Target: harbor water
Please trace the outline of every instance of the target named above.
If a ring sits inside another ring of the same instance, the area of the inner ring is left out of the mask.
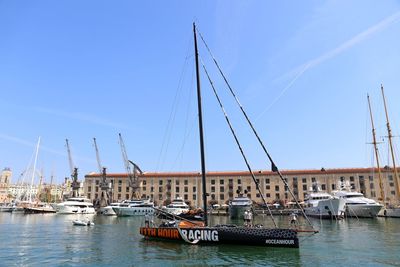
[[[0,213],[0,266],[250,266],[391,266],[400,266],[400,220],[387,218],[365,219],[348,219],[340,221],[328,221],[312,220],[313,225],[321,231],[317,234],[302,237],[299,249],[256,247],[229,245],[194,245],[172,242],[145,240],[139,233],[139,228],[143,221],[143,217],[119,217],[43,214],[26,215],[22,214]],[[73,226],[72,221],[77,218],[86,219],[88,217],[95,222],[95,227]],[[210,219],[213,224],[221,224],[230,223],[229,218],[222,216],[212,216]],[[255,217],[257,223],[269,224],[269,219],[263,215]],[[281,225],[287,224],[288,216],[278,216],[278,220]],[[306,223],[300,218],[299,223]]]

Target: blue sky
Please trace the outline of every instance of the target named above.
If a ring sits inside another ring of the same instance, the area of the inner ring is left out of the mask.
[[[236,92],[241,102],[280,169],[303,169],[367,167],[372,165],[371,133],[366,94],[370,93],[379,140],[386,135],[385,120],[379,84],[384,84],[393,134],[399,136],[400,118],[400,1],[322,1],[0,1],[0,109],[1,119],[0,140],[0,167],[11,167],[15,182],[29,163],[39,136],[41,143],[37,168],[42,170],[47,181],[53,172],[58,182],[70,174],[65,139],[69,139],[75,164],[80,169],[80,177],[97,169],[96,157],[92,139],[97,138],[102,164],[111,172],[125,172],[118,140],[118,133],[122,133],[129,157],[145,171],[196,171],[200,170],[193,58],[192,22],[196,21],[198,27]],[[207,169],[212,171],[245,170],[245,166],[205,76],[202,71],[203,104],[205,127]],[[203,44],[199,42],[200,54],[219,91],[246,153],[254,169],[270,169],[269,164],[226,90]],[[388,164],[387,144],[382,143],[380,147],[383,164]]]

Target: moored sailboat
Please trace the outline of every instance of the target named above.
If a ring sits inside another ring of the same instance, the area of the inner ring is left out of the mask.
[[[202,185],[202,195],[204,215],[204,222],[200,223],[183,219],[171,221],[157,226],[147,218],[144,226],[140,228],[140,234],[148,238],[154,238],[166,240],[177,240],[186,242],[192,244],[211,243],[216,244],[221,243],[247,245],[274,246],[299,248],[298,230],[287,228],[278,228],[274,222],[276,228],[270,228],[247,226],[226,225],[208,226],[207,213],[207,204],[205,159],[203,133],[202,111],[202,107],[200,87],[199,66],[197,43],[197,36],[195,23],[193,25],[195,56],[195,61],[197,85],[197,99],[200,145]],[[259,186],[250,168],[241,148],[237,138],[234,133],[228,118],[225,113],[225,117],[229,125],[246,163],[258,189]],[[271,163],[273,170],[278,173],[286,185],[287,185],[280,172],[263,146]],[[261,142],[246,115],[245,116],[261,144]],[[222,109],[222,105],[213,87],[214,92]],[[314,229],[310,232],[317,232]]]

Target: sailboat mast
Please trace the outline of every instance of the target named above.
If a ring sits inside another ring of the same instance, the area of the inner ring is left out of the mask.
[[[393,163],[394,175],[395,176],[394,179],[396,184],[397,194],[399,197],[400,193],[400,187],[398,179],[398,175],[396,166],[394,152],[392,142],[392,135],[390,126],[389,121],[385,98],[383,85],[381,85],[381,90],[384,104],[385,112],[387,123],[387,127],[389,143],[391,154],[392,159]]]
[[[204,144],[203,131],[202,113],[201,96],[200,84],[199,67],[198,54],[197,41],[196,26],[194,22],[193,24],[194,41],[195,57],[196,72],[197,90],[198,109],[199,127],[200,147],[201,157],[201,161],[202,183],[203,199],[204,221],[204,222],[207,227],[207,201],[206,184],[205,161]]]
[[[32,191],[34,178],[36,170],[36,166],[38,155],[39,148],[40,142],[40,135],[38,141],[36,148],[36,152],[34,162],[32,175],[30,188],[29,197],[29,202],[32,202]]]
[[[374,146],[375,156],[377,164],[378,171],[378,175],[380,190],[380,195],[381,199],[384,203],[385,199],[384,198],[384,193],[382,181],[380,165],[379,160],[379,154],[376,140],[376,136],[374,124],[371,107],[369,95],[367,95],[369,109],[371,122],[372,128],[373,143],[372,143]]]

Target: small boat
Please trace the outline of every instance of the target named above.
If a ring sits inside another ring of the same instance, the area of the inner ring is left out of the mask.
[[[73,225],[78,226],[94,226],[94,223],[89,220],[84,221],[80,220],[74,220],[72,221]]]

